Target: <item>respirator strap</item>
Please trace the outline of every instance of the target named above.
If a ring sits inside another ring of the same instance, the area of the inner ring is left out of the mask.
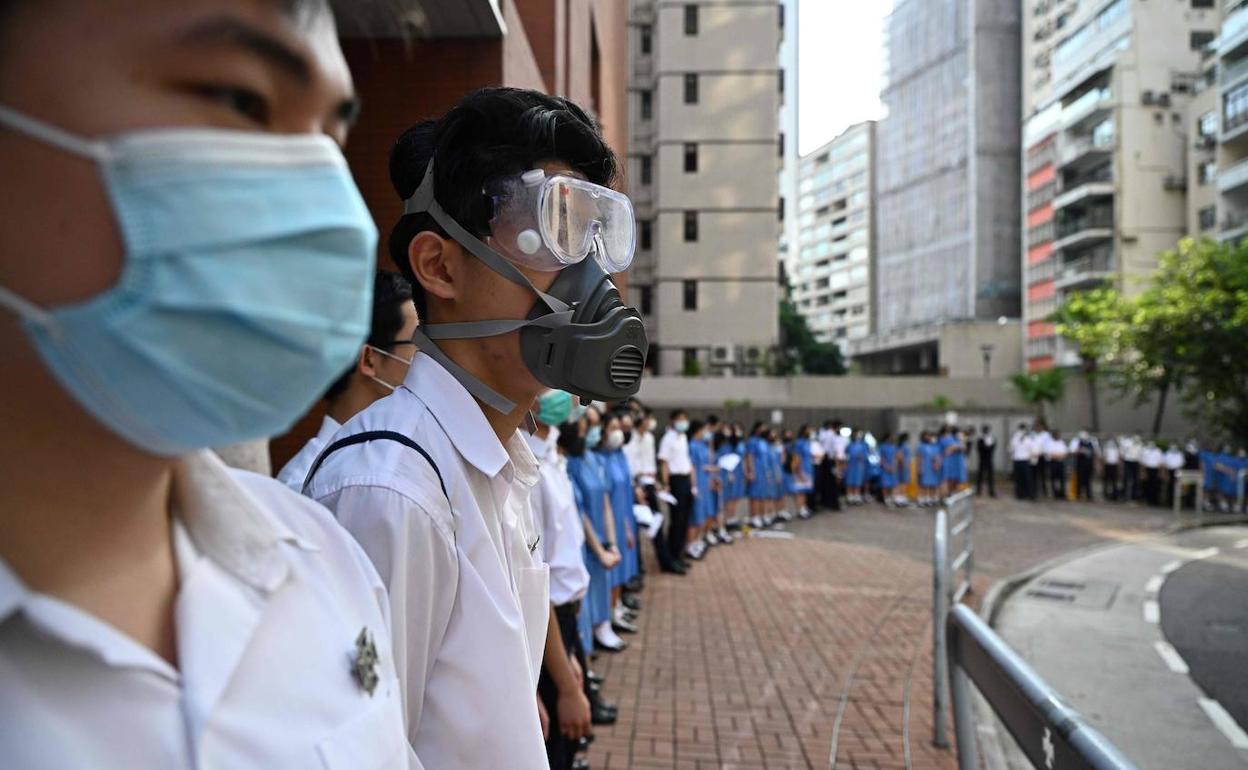
[[[570,309],[569,305],[559,299],[539,290],[509,261],[464,228],[444,211],[436,199],[434,193],[434,164],[431,158],[421,183],[411,197],[404,201],[403,214],[427,213],[446,231],[448,235],[499,275],[520,286],[536,293],[552,312],[562,312]]]
[[[416,344],[421,353],[428,355],[448,372],[472,395],[483,403],[504,415],[509,414],[515,409],[516,404],[483,383],[476,377],[450,358],[422,331],[422,327],[417,327],[412,336],[412,342]]]
[[[425,324],[419,327],[429,340],[452,339],[475,339],[502,335],[527,327],[555,328],[571,322],[572,310],[560,313],[551,313],[532,320],[511,319],[453,323]]]

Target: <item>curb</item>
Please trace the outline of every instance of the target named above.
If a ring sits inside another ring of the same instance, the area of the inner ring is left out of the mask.
[[[1116,541],[1092,545],[1052,558],[1023,571],[997,581],[988,589],[978,614],[995,630],[997,618],[1002,607],[1022,586],[1039,576],[1070,562],[1098,552],[1128,544],[1136,544],[1158,540],[1184,532],[1216,526],[1223,526],[1248,523],[1244,516],[1176,523],[1154,534],[1129,542]],[[1016,770],[1006,757],[1013,747],[1013,740],[1004,729],[986,700],[975,689],[974,706],[980,753],[986,770]]]

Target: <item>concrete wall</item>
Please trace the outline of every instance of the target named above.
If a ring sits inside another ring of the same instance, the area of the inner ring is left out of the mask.
[[[978,323],[958,323],[946,324],[942,327],[939,345],[939,365],[946,376],[953,378],[966,378],[981,377],[984,371],[983,345],[992,345],[989,375],[998,377],[1007,376],[1023,370],[1023,349],[1018,321],[1014,320],[1001,325],[995,321]]]

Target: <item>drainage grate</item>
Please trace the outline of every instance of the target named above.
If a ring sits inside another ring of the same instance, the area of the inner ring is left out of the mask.
[[[1086,609],[1107,609],[1111,604],[1119,588],[1117,583],[1106,581],[1056,577],[1046,577],[1033,582],[1023,593],[1023,598]]]

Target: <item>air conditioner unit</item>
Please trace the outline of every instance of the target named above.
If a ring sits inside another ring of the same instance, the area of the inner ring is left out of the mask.
[[[751,362],[756,362],[760,360],[762,356],[761,348],[755,346],[751,346],[746,351],[747,359]]]
[[[1152,90],[1144,90],[1141,95],[1141,104],[1146,105],[1152,105],[1156,103],[1156,98]]]
[[[1210,135],[1208,136],[1198,136],[1195,142],[1195,147],[1198,149],[1206,150],[1214,148],[1216,145],[1215,137]]]
[[[734,362],[736,358],[735,353],[735,346],[730,345],[716,346],[712,348],[712,362],[716,364],[729,364]]]
[[[1163,188],[1168,191],[1185,191],[1187,188],[1187,182],[1186,177],[1177,175],[1169,175],[1164,179]]]
[[[1163,92],[1156,95],[1156,102],[1158,106],[1165,108],[1169,107],[1171,103],[1171,98],[1169,92]]]

